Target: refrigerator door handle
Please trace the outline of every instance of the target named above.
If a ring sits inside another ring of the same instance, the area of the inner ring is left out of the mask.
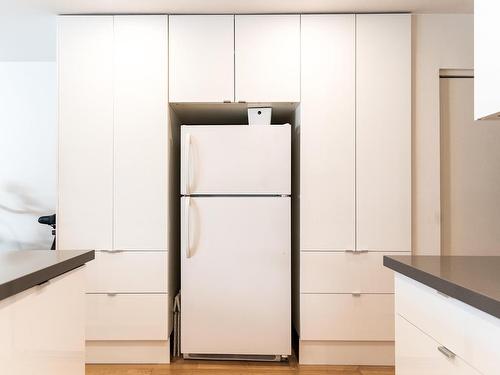
[[[185,191],[188,196],[190,193],[190,156],[191,138],[191,134],[187,133],[186,135],[184,153],[185,153],[184,158],[186,167],[185,174]]]
[[[186,197],[185,199],[186,199],[184,208],[185,212],[184,213],[185,222],[184,226],[186,235],[185,242],[185,250],[186,258],[190,258],[191,257],[190,250],[190,228],[189,226],[190,220],[189,216],[190,212],[190,197]]]

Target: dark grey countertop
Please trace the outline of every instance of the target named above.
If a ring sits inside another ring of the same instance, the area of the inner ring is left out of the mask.
[[[500,319],[500,257],[490,256],[384,256],[383,264],[387,267],[456,299],[494,316]]]
[[[94,259],[95,255],[94,250],[79,251],[69,250],[60,251],[46,250],[19,250],[17,251],[0,251],[0,300],[4,299],[19,293],[32,287],[40,284],[81,266]]]

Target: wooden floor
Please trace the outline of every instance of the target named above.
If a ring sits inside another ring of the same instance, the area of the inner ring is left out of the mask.
[[[214,375],[218,374],[225,375],[254,375],[258,374],[271,375],[285,375],[289,374],[304,375],[395,375],[394,367],[356,366],[330,366],[308,365],[298,365],[293,358],[290,362],[274,363],[242,362],[195,361],[193,360],[186,361],[179,359],[168,365],[86,365],[86,375]]]

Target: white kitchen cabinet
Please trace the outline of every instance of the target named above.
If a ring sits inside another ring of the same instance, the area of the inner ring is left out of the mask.
[[[0,301],[0,374],[5,375],[57,375],[61,374],[84,375],[85,371],[84,361],[85,353],[85,298],[84,294],[85,286],[84,267],[80,267],[34,287]]]
[[[364,14],[356,16],[356,203],[356,218],[357,249],[376,251],[411,251],[411,15],[403,14]]]
[[[235,15],[235,101],[258,102],[300,102],[300,15]]]
[[[168,202],[169,190],[168,181],[171,151],[169,145],[168,70],[168,38],[167,15],[126,15],[120,16],[59,16],[58,55],[60,89],[58,245],[59,249],[94,249],[114,252],[98,252],[98,261],[91,266],[87,282],[87,330],[88,362],[117,363],[127,353],[127,362],[168,362],[170,298],[177,291],[168,294]],[[160,355],[159,341],[164,354]]]
[[[113,60],[113,16],[68,16],[58,18],[58,61],[59,109],[58,201],[57,223],[58,227],[57,244],[58,249],[112,249],[113,223]]]
[[[301,347],[308,348],[305,362],[335,364],[364,363],[393,364],[394,333],[393,290],[392,273],[382,268],[383,253],[411,254],[411,244],[411,33],[411,15],[370,14],[366,15],[301,15],[301,94],[300,117],[300,285],[298,289],[300,304],[300,322],[295,327],[300,333]]]
[[[301,293],[394,293],[394,275],[393,271],[383,266],[383,255],[410,255],[404,252],[394,253],[366,252],[367,253],[349,252],[301,252],[300,260],[301,268],[300,270],[301,274]]]
[[[500,320],[493,316],[444,294],[417,281],[397,273],[395,273],[395,312],[423,332],[475,368],[482,374],[491,375],[498,373],[498,360],[500,356]],[[408,343],[404,341],[404,337],[400,342],[400,333],[396,330],[396,352],[407,352],[413,349],[407,347]],[[455,374],[452,370],[441,374]]]
[[[390,294],[363,294],[359,295],[343,294],[301,294],[300,314],[301,318],[300,340],[373,341],[394,341],[394,296]]]
[[[167,250],[167,178],[168,174],[167,153],[168,108],[167,85],[167,16],[114,16],[114,99],[113,103],[114,115],[114,143],[107,145],[114,150],[114,222],[114,249],[151,250]]]
[[[300,226],[301,250],[355,250],[355,48],[355,15],[302,15],[301,21],[301,104],[300,164],[300,211],[301,217]]]
[[[86,275],[87,293],[167,293],[168,267],[167,251],[155,251],[153,252],[141,251],[107,252],[97,251],[95,260],[87,265]]]
[[[447,351],[448,349],[402,317],[398,315],[396,317],[396,338],[397,342],[396,351],[396,367],[398,375],[480,375],[480,373],[473,368],[461,358]]]
[[[234,15],[171,15],[169,19],[169,102],[215,102],[234,101]]]
[[[87,312],[86,327],[86,340],[110,341],[140,341],[168,340],[167,299],[167,294],[87,294],[86,299]]]
[[[500,113],[500,95],[498,88],[500,85],[500,73],[498,67],[500,63],[500,53],[497,48],[500,43],[500,25],[498,21],[498,15],[500,12],[500,3],[497,1],[485,0],[474,0],[474,120],[487,119],[497,119]]]

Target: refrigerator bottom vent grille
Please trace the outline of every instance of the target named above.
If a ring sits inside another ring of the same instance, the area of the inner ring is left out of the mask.
[[[221,360],[244,361],[262,361],[273,362],[280,361],[286,358],[285,356],[277,355],[249,355],[227,354],[205,354],[187,353],[183,354],[184,359],[210,360]]]

